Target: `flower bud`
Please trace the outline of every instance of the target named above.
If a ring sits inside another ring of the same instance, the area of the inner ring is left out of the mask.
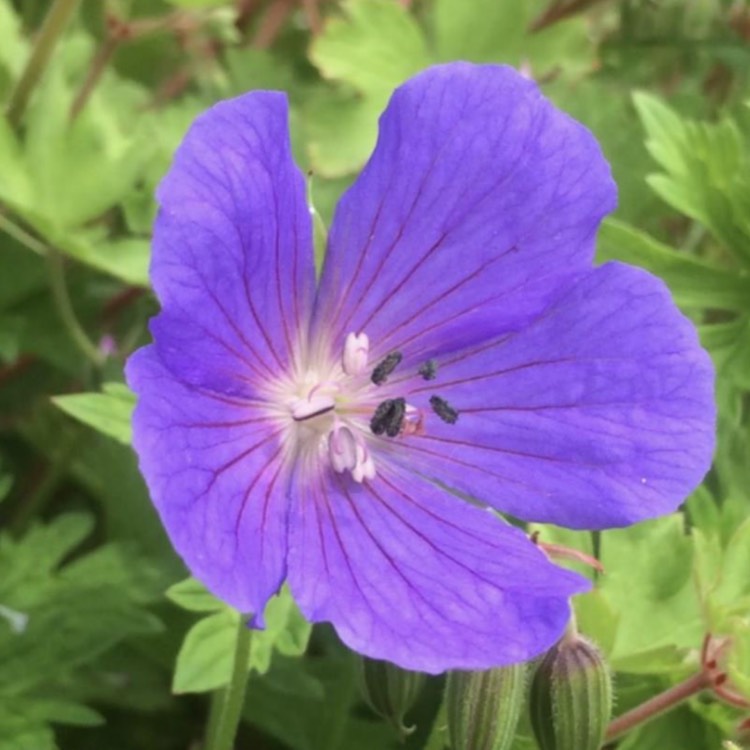
[[[612,693],[610,672],[599,650],[577,633],[565,636],[540,662],[532,683],[530,707],[532,727],[541,750],[597,750],[601,747],[610,718],[612,705]]]
[[[415,727],[405,727],[404,717],[419,696],[425,680],[425,674],[404,670],[389,662],[369,659],[362,657],[360,661],[360,682],[363,695],[369,706],[379,715],[388,721],[403,737],[411,733]]]
[[[526,669],[526,664],[518,664],[507,667],[480,671],[458,671],[449,673],[445,696],[449,734],[452,750],[507,750],[513,743],[524,697]]]

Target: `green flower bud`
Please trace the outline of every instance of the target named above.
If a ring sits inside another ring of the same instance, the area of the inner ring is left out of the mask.
[[[524,697],[525,689],[526,664],[518,664],[507,667],[481,671],[457,671],[448,675],[445,697],[449,733],[452,750],[507,750],[513,743]]]
[[[404,723],[404,717],[417,699],[425,681],[425,674],[404,670],[389,662],[369,659],[364,657],[359,659],[360,669],[360,682],[363,695],[369,706],[379,715],[388,721],[403,737],[411,733],[415,727],[407,727]]]
[[[538,667],[532,683],[530,708],[532,727],[541,750],[597,750],[601,747],[610,718],[612,705],[612,692],[610,672],[599,650],[578,634],[568,634],[544,656]]]

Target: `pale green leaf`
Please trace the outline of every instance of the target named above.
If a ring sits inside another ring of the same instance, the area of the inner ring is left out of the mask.
[[[178,655],[173,681],[173,690],[177,693],[210,691],[226,685],[230,679],[235,645],[241,614],[225,605],[223,609],[199,620],[188,632]],[[248,665],[248,669],[262,674],[268,671],[274,651],[287,655],[299,655],[306,649],[311,627],[300,614],[288,591],[285,587],[279,594],[270,600],[264,613],[265,625],[264,630],[253,630]],[[184,582],[177,597],[194,605],[197,598],[187,592],[193,587]],[[198,602],[199,606],[206,604],[204,600]]]
[[[131,420],[135,402],[135,395],[124,386],[117,384],[107,384],[103,393],[84,393],[52,397],[52,401],[62,410],[79,421],[128,446],[132,437]]]
[[[188,632],[179,651],[172,682],[172,689],[174,693],[207,692],[227,685],[231,677],[234,650],[240,614],[227,608],[199,620]]]
[[[693,554],[692,539],[686,535],[682,514],[674,515],[628,527],[602,533],[602,562],[606,571],[599,582],[601,594],[618,617],[618,627],[611,655],[613,665],[617,670],[655,672],[679,668],[686,649],[695,648],[702,638],[702,619],[697,595],[691,577]]]
[[[618,260],[644,268],[663,279],[668,285],[679,305],[686,308],[706,308],[736,310],[750,310],[750,270],[727,270],[691,255],[674,250],[635,228],[618,221],[610,219],[604,222],[598,236],[597,261]]]
[[[197,612],[214,612],[223,609],[226,605],[214,596],[195,578],[190,577],[171,586],[166,592],[166,597],[185,610]]]
[[[548,3],[543,0],[475,0],[471,3],[464,0],[435,0],[433,20],[437,58],[442,61],[467,60],[478,62],[504,62],[515,66],[530,65],[533,74],[543,75],[549,72],[581,71],[586,69],[593,59],[594,47],[587,32],[586,20],[579,17],[555,24],[538,33],[530,33],[529,26]]]
[[[398,3],[379,0],[350,0],[343,5],[343,15],[330,17],[324,31],[314,42],[309,56],[324,77],[338,84],[338,88],[319,88],[309,97],[304,113],[303,123],[308,136],[308,157],[315,173],[326,177],[336,177],[355,172],[365,161],[376,141],[378,116],[385,106],[394,88],[429,64],[430,58],[422,32],[413,16]]]
[[[388,95],[396,85],[428,65],[430,61],[422,32],[412,15],[399,3],[380,0],[348,0],[343,5],[344,16],[329,18],[322,35],[316,39],[310,53],[312,61],[326,78],[347,83],[363,93]]]

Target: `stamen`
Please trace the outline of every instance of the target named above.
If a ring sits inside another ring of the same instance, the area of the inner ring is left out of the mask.
[[[346,335],[342,360],[342,364],[344,372],[349,375],[358,375],[366,371],[367,367],[369,348],[369,337],[364,333],[356,334],[351,332]]]
[[[337,426],[331,432],[329,436],[329,452],[332,466],[336,472],[341,473],[347,470],[352,470],[357,463],[357,443],[353,433],[347,426]]]
[[[390,437],[394,437],[398,435],[401,429],[405,414],[406,408],[406,403],[404,398],[397,398],[395,399],[387,399],[380,404],[376,409],[370,421],[370,429],[376,435],[380,435],[384,433]]]
[[[386,381],[388,377],[396,368],[402,359],[402,353],[395,351],[388,354],[374,369],[371,376],[371,381],[376,385],[380,385]]]
[[[355,465],[351,472],[355,482],[361,483],[366,479],[374,479],[376,472],[374,462],[368,451],[366,446],[363,441],[358,441],[357,446],[357,460]]]
[[[436,395],[430,396],[430,404],[433,410],[437,415],[441,419],[448,424],[454,424],[458,421],[459,412],[448,404],[448,402]]]
[[[435,379],[437,372],[437,363],[435,359],[430,359],[421,365],[418,372],[424,380],[429,381]]]
[[[347,426],[338,423],[329,435],[328,445],[331,464],[335,471],[339,473],[350,471],[355,482],[361,483],[366,479],[372,479],[376,476],[375,466],[363,439]]]
[[[331,411],[335,408],[334,398],[324,395],[307,398],[297,398],[291,405],[292,418],[298,422],[309,420]]]

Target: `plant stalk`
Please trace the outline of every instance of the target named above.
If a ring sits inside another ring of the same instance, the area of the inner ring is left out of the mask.
[[[219,704],[216,708],[218,715],[214,720],[209,722],[211,732],[208,737],[206,750],[231,750],[239,727],[246,689],[248,674],[248,666],[251,644],[251,630],[241,616],[236,638],[232,672],[229,684],[220,691],[218,699]]]
[[[7,117],[12,127],[17,129],[22,119],[32,92],[41,79],[55,49],[56,45],[79,5],[81,0],[54,0],[54,1],[43,22],[37,39],[28,61],[10,97],[7,109]]]
[[[63,260],[56,248],[49,247],[47,251],[47,259],[50,283],[56,308],[63,324],[70,338],[89,361],[98,368],[103,364],[105,356],[91,340],[77,319],[68,291],[65,280]]]
[[[614,740],[638,726],[659,716],[693,696],[710,687],[710,679],[705,673],[701,671],[613,720],[608,727],[605,737],[607,742]]]

